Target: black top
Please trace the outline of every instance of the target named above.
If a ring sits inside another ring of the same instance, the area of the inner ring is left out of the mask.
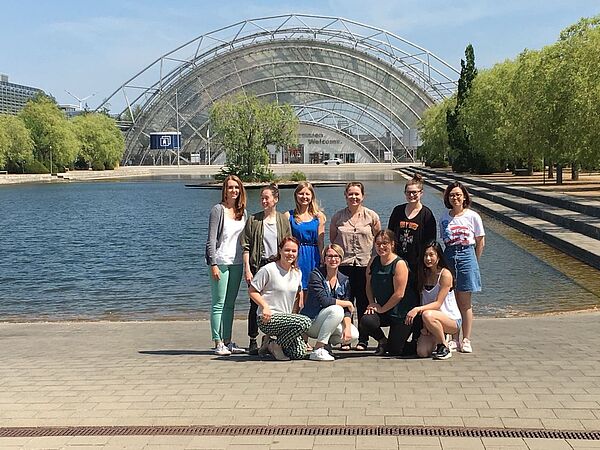
[[[389,219],[388,228],[394,232],[396,236],[396,246],[395,253],[404,258],[407,262],[413,274],[417,274],[419,255],[425,243],[436,239],[436,221],[434,216],[430,209],[423,205],[420,211],[414,218],[410,219],[406,217],[405,211],[406,203],[395,207]]]

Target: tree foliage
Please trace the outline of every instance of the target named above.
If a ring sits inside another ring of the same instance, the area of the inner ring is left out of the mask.
[[[52,98],[44,94],[40,94],[26,104],[20,115],[29,131],[34,144],[34,157],[49,168],[51,157],[54,166],[60,168],[71,166],[75,160],[79,147],[79,142],[69,122]]]
[[[87,113],[75,117],[72,121],[73,129],[80,143],[80,147],[78,155],[78,159],[84,162],[88,167],[113,169],[116,166],[122,157],[125,149],[124,138],[117,125],[115,120],[104,114],[98,113]]]
[[[226,166],[224,172],[238,175],[244,181],[264,180],[272,178],[272,172],[268,169],[269,157],[267,146],[272,145],[283,148],[296,144],[297,138],[298,120],[291,106],[263,102],[256,97],[242,94],[219,101],[213,106],[210,116],[211,129],[216,139],[226,152]]]
[[[421,124],[422,145],[419,152],[428,161],[446,154],[454,169],[480,173],[505,167],[527,167],[530,171],[544,161],[549,165],[596,168],[600,166],[600,67],[600,16],[584,19],[564,30],[556,42],[539,50],[525,50],[513,60],[508,60],[476,75],[472,53],[467,46],[466,61],[461,61],[462,70],[457,94],[451,99],[433,108],[425,115]],[[440,115],[443,108],[446,112],[447,137],[440,132]],[[455,102],[455,106],[448,107],[449,102]]]
[[[0,115],[0,167],[4,167],[11,172],[23,172],[23,168],[25,164],[33,160],[33,143],[29,131],[19,117],[10,115]]]

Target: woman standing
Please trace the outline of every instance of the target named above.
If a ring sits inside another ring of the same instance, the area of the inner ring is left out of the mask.
[[[283,213],[277,212],[276,207],[279,200],[279,189],[274,183],[261,188],[261,203],[263,210],[249,217],[241,237],[241,244],[243,251],[244,277],[249,286],[254,276],[261,267],[270,262],[278,255],[278,249],[283,239],[291,235],[289,222]],[[249,345],[248,352],[252,355],[258,354],[257,338],[259,329],[257,321],[257,304],[251,300],[248,316],[248,325]]]
[[[314,349],[310,355],[310,360],[323,361],[334,361],[334,357],[324,348],[328,345],[336,345],[341,344],[342,349],[347,349],[358,341],[358,331],[351,321],[354,306],[350,299],[350,286],[348,278],[337,270],[344,255],[343,249],[337,244],[329,244],[323,251],[324,266],[315,268],[310,275],[307,296],[301,313],[309,317],[313,321],[307,332],[308,336],[317,339]]]
[[[380,219],[377,213],[363,206],[365,195],[364,185],[360,182],[349,182],[345,189],[345,195],[347,207],[335,213],[330,224],[330,242],[340,245],[345,255],[339,270],[349,278],[351,291],[356,308],[359,323],[365,312],[368,304],[365,282],[366,278],[366,269],[372,253],[374,235],[380,231],[381,227]],[[355,348],[357,350],[366,350],[368,345],[368,335],[361,333],[359,337],[359,341]]]
[[[211,313],[211,332],[215,347],[215,354],[222,356],[233,354],[245,352],[231,341],[235,302],[239,289],[242,273],[242,251],[239,241],[239,237],[243,230],[246,222],[246,195],[244,187],[240,179],[234,175],[230,175],[223,180],[221,202],[213,207],[210,212],[205,255],[209,270],[212,302]]]
[[[421,306],[416,307],[409,311],[406,317],[406,324],[410,325],[418,314],[422,314],[424,327],[417,343],[417,356],[422,357],[433,356],[434,359],[447,359],[452,356],[445,334],[457,334],[462,324],[462,319],[456,301],[453,289],[454,277],[445,260],[441,246],[436,240],[425,244],[420,261],[418,276],[418,287],[421,294]]]
[[[249,289],[250,298],[257,305],[258,327],[268,336],[277,336],[277,340],[268,342],[268,349],[277,360],[303,359],[307,347],[301,335],[311,326],[311,320],[307,317],[297,313],[302,299],[301,274],[296,265],[299,246],[299,242],[293,237],[286,237],[281,242],[276,260],[266,265],[259,270],[251,281]]]
[[[396,236],[396,253],[406,260],[413,274],[416,274],[419,266],[419,258],[424,244],[436,239],[436,221],[434,216],[430,209],[421,202],[423,191],[423,179],[420,174],[415,174],[412,179],[408,180],[405,185],[404,192],[407,202],[394,208],[390,217],[387,228],[394,232]]]
[[[444,193],[444,204],[449,210],[440,218],[440,234],[445,246],[444,255],[449,265],[454,271],[456,278],[456,299],[461,313],[463,338],[459,344],[458,333],[449,345],[451,350],[459,349],[463,352],[472,353],[471,336],[473,317],[471,297],[473,292],[481,292],[481,281],[478,261],[481,257],[485,244],[485,234],[481,218],[478,213],[470,209],[471,201],[468,191],[460,182],[453,182],[448,185]]]
[[[285,214],[290,220],[291,233],[300,243],[298,259],[298,266],[302,273],[302,288],[305,292],[308,288],[309,276],[314,268],[319,266],[321,262],[320,256],[323,249],[326,217],[320,210],[316,198],[315,192],[313,186],[308,182],[300,182],[294,192],[295,208]]]
[[[382,230],[375,235],[375,246],[377,255],[372,258],[367,268],[366,290],[369,304],[359,324],[359,331],[375,338],[379,342],[375,355],[382,356],[387,353],[394,355],[401,355],[412,328],[405,323],[406,315],[418,302],[417,297],[412,289],[407,289],[409,270],[407,262],[395,253],[395,234],[389,230]],[[390,327],[387,339],[380,327]]]

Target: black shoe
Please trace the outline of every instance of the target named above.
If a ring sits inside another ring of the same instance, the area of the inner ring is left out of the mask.
[[[258,347],[256,339],[251,338],[249,342],[248,350],[248,354],[251,355],[258,355]]]
[[[449,348],[443,344],[438,344],[432,355],[433,359],[439,360],[443,360],[448,359],[452,357],[452,354]]]
[[[383,356],[386,354],[387,350],[386,351],[386,347],[387,346],[379,344],[381,345],[378,345],[374,353],[377,356]]]

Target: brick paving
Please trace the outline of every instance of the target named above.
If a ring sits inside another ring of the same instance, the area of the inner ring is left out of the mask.
[[[502,319],[476,319],[474,331],[474,354],[456,354],[449,360],[378,358],[367,353],[345,352],[333,363],[305,361],[280,362],[248,356],[216,357],[211,351],[208,321],[136,322],[0,323],[0,340],[3,349],[0,367],[0,427],[46,426],[157,425],[383,425],[521,428],[560,430],[600,430],[600,360],[594,346],[599,329],[599,311],[548,316]],[[567,440],[369,436],[292,436],[159,436],[105,437],[0,438],[0,448],[393,448],[406,447],[453,448],[563,448],[600,448],[600,442]],[[238,343],[245,344],[245,321],[235,321],[234,330]]]

